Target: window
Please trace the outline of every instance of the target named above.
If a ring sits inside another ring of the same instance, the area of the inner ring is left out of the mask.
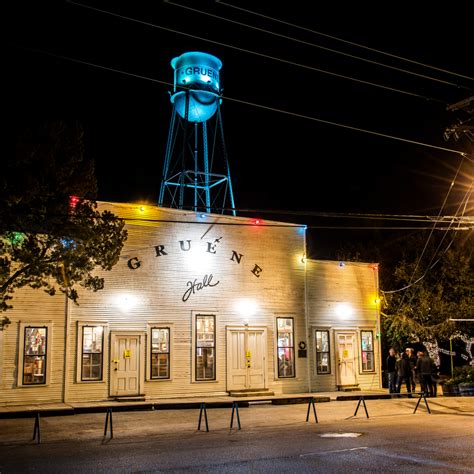
[[[277,317],[277,337],[278,377],[280,378],[295,377],[294,341],[294,332],[293,334],[294,323],[293,318],[285,318]]]
[[[22,385],[31,385],[46,384],[47,343],[48,329],[47,327],[36,327],[28,326],[24,328],[23,361],[23,372]]]
[[[375,370],[374,365],[374,360],[373,337],[373,331],[361,331],[361,341],[362,363],[362,372],[372,372]]]
[[[198,314],[196,317],[196,328],[195,332],[196,336],[195,353],[195,381],[216,380],[215,353],[215,315],[202,315]]]
[[[170,379],[170,328],[151,328],[151,376],[150,374],[151,379]]]
[[[81,381],[89,381],[94,380],[98,381],[102,380],[103,368],[103,344],[104,326],[82,326],[82,352],[81,375]]]
[[[317,374],[330,374],[331,370],[330,363],[330,353],[329,330],[315,330],[316,350],[316,360]]]

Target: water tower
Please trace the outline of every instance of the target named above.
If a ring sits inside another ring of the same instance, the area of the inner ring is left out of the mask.
[[[188,52],[170,61],[174,71],[174,88],[170,98],[173,106],[166,151],[158,205],[182,209],[189,208],[197,212],[215,212],[236,214],[227,155],[225,145],[220,107],[221,101],[221,91],[219,75],[222,63],[217,57],[201,52]]]

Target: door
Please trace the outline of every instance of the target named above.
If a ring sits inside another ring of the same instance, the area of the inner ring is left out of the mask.
[[[356,369],[355,352],[356,336],[355,332],[340,332],[336,334],[336,341],[338,361],[338,386],[357,385],[356,376]]]
[[[110,392],[111,396],[132,396],[140,394],[140,361],[141,335],[111,333],[111,345]]]
[[[228,372],[227,376],[228,390],[264,389],[266,381],[265,370],[266,338],[266,329],[262,328],[228,328],[227,333],[227,368]]]

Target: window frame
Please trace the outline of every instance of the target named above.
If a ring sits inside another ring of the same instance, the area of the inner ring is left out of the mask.
[[[275,319],[275,323],[276,327],[275,329],[276,337],[276,371],[277,379],[281,379],[296,378],[296,362],[295,339],[295,320],[294,316],[277,315]],[[292,331],[291,329],[293,346],[279,346],[279,337],[278,320],[280,319],[291,319],[292,323]],[[292,351],[293,369],[292,375],[280,375],[279,350],[280,348],[289,349]]]
[[[332,375],[332,369],[331,356],[332,358],[331,349],[331,333],[329,329],[314,329],[314,339],[315,357],[315,361],[316,375]],[[317,332],[323,332],[327,333],[328,351],[318,351],[317,346]],[[328,372],[320,372],[318,362],[318,354],[328,354],[328,368],[329,368]]]
[[[17,387],[27,388],[38,387],[45,387],[50,385],[53,362],[51,349],[53,344],[53,325],[52,321],[41,321],[36,321],[20,322],[19,329],[18,363],[17,368]],[[46,328],[46,340],[44,358],[44,382],[40,383],[24,383],[24,373],[25,355],[26,340],[25,342],[26,330],[28,328]]]
[[[147,352],[147,358],[149,361],[147,371],[147,380],[152,381],[168,381],[172,379],[171,373],[172,367],[171,359],[172,355],[172,336],[173,332],[171,326],[168,324],[153,324],[149,326],[148,335],[149,333],[149,349]],[[164,353],[168,355],[168,360],[167,358],[168,366],[168,377],[155,377],[152,375],[153,367],[153,353],[163,354]],[[153,352],[153,339],[152,335],[154,330],[162,330],[164,329],[168,330],[168,352]]]
[[[77,321],[76,332],[76,374],[75,381],[79,384],[103,384],[107,382],[109,371],[109,325],[107,321]],[[102,345],[102,379],[82,379],[82,368],[83,334],[83,327],[96,327],[99,326],[103,326]]]
[[[103,325],[99,324],[92,325],[81,325],[81,354],[80,358],[81,362],[81,375],[80,373],[81,382],[99,382],[103,380],[104,376],[104,335],[105,329]],[[91,352],[84,353],[84,330],[87,328],[97,328],[102,327],[102,333],[101,352]],[[95,354],[100,353],[101,355],[101,365],[100,378],[84,378],[84,354]]]
[[[360,329],[359,335],[360,339],[359,348],[360,346],[360,374],[376,373],[375,349],[374,330],[372,329]],[[373,365],[372,369],[364,370],[363,365],[363,353],[372,353],[372,365]],[[364,350],[362,345],[363,341],[363,333],[371,333],[372,350]]]
[[[220,371],[219,370],[217,356],[219,327],[218,322],[218,315],[217,311],[192,311],[192,379],[192,383],[218,383]],[[210,379],[201,379],[196,377],[197,373],[197,335],[196,324],[198,316],[213,317],[214,319],[214,346],[213,344],[214,352],[214,378]]]

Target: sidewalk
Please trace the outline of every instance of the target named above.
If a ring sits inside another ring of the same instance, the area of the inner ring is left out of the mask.
[[[41,412],[42,416],[60,416],[84,413],[104,412],[108,407],[116,411],[153,410],[186,409],[198,409],[203,402],[209,407],[231,407],[234,402],[238,402],[240,407],[256,404],[270,403],[275,405],[307,403],[310,398],[314,398],[317,403],[358,399],[362,395],[368,399],[382,399],[390,398],[386,389],[380,390],[345,392],[321,392],[290,394],[256,397],[235,397],[225,396],[169,398],[151,399],[143,401],[117,401],[113,400],[92,402],[48,403],[0,406],[0,418],[32,417],[36,412]]]

